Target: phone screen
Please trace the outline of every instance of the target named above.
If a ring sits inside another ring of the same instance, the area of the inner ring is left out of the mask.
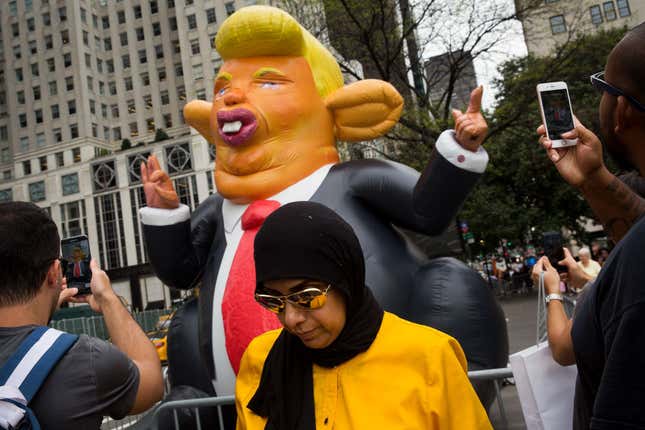
[[[67,262],[67,266],[65,274],[68,288],[79,288],[79,294],[91,294],[90,286],[91,276],[90,263],[91,257],[89,243],[87,236],[77,236],[61,240],[62,256]]]
[[[544,252],[552,266],[560,273],[567,271],[566,267],[559,265],[558,262],[564,259],[564,254],[562,242],[562,238],[560,233],[554,232],[548,232],[543,234],[543,242]]]
[[[556,89],[558,90],[542,91],[540,94],[542,103],[542,107],[550,140],[558,140],[562,139],[561,135],[573,129],[574,127],[572,112],[569,102],[568,94],[566,89]]]

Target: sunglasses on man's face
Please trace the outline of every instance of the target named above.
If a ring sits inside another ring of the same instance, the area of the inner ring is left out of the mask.
[[[645,112],[645,105],[641,103],[633,97],[624,93],[623,91],[616,87],[610,84],[604,80],[604,72],[599,72],[590,76],[591,84],[598,90],[602,92],[606,92],[611,95],[616,97],[621,96],[625,97],[636,109],[642,112]]]
[[[319,309],[325,305],[327,298],[327,294],[332,285],[330,283],[324,290],[316,287],[307,287],[299,291],[286,295],[278,295],[255,293],[255,300],[261,305],[270,311],[277,314],[283,312],[288,302],[302,309],[309,310]]]

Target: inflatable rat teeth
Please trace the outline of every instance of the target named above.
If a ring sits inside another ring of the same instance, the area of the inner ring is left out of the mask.
[[[148,202],[160,202],[141,211],[150,262],[161,281],[173,287],[187,289],[201,283],[198,330],[190,326],[192,311],[183,313],[183,324],[171,334],[182,354],[169,353],[171,372],[177,380],[199,387],[203,383],[198,364],[203,362],[205,378],[213,381],[217,395],[233,395],[235,374],[241,354],[252,337],[277,326],[277,319],[252,300],[255,283],[252,256],[246,254],[252,229],[250,220],[292,201],[312,200],[323,204],[337,212],[355,229],[366,258],[366,282],[385,309],[408,319],[443,330],[459,340],[473,369],[506,366],[508,348],[504,315],[482,279],[459,261],[447,257],[429,261],[393,226],[428,234],[439,234],[447,227],[486,166],[487,154],[479,145],[486,133],[486,124],[479,111],[482,89],[475,90],[467,113],[456,112],[457,129],[444,132],[436,143],[436,150],[422,175],[406,166],[381,160],[364,160],[339,163],[335,140],[358,141],[379,138],[398,122],[404,101],[393,86],[380,80],[363,80],[344,86],[340,68],[331,53],[288,14],[274,7],[252,6],[238,10],[222,24],[215,45],[224,62],[216,78],[213,102],[193,101],[184,110],[186,120],[217,148],[215,179],[218,193],[205,200],[192,214],[167,195],[174,191],[167,175],[159,170],[157,159],[151,158],[143,176]],[[179,346],[185,338],[187,346],[198,333],[201,358]],[[493,386],[477,387],[485,406],[493,399]]]

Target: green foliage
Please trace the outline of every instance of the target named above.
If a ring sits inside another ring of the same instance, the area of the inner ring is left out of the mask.
[[[132,146],[132,144],[130,140],[126,138],[122,140],[121,149],[122,150],[126,150],[131,148]]]
[[[460,218],[468,221],[478,240],[484,239],[488,249],[496,247],[499,239],[506,238],[520,244],[528,238],[531,227],[535,227],[532,240],[541,238],[541,232],[567,228],[576,237],[587,241],[580,217],[593,217],[590,209],[579,193],[561,178],[539,144],[536,129],[541,123],[535,88],[539,82],[567,81],[574,112],[584,124],[598,134],[598,109],[600,96],[590,84],[588,76],[604,68],[608,54],[626,31],[621,29],[582,37],[562,48],[551,57],[537,58],[530,56],[509,61],[500,67],[501,79],[496,83],[498,87],[497,106],[489,123],[491,132],[485,145],[490,156],[490,163],[485,175],[462,209]]]
[[[170,138],[166,132],[162,129],[156,129],[155,138],[154,137],[154,142],[157,142],[170,139]]]

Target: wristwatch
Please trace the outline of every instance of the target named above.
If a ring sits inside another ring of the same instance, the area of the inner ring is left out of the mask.
[[[547,305],[551,300],[558,300],[562,302],[563,302],[564,298],[562,294],[553,293],[545,296],[545,301]]]

